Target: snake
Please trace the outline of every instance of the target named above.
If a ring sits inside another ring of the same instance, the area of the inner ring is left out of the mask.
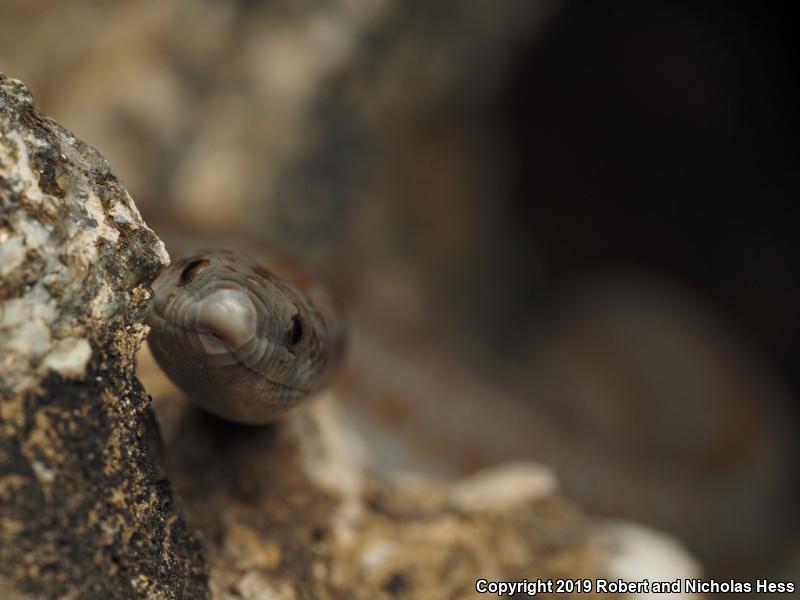
[[[152,285],[154,299],[144,321],[150,328],[148,344],[157,363],[170,379],[200,407],[224,419],[247,425],[262,425],[275,420],[322,389],[329,381],[342,361],[346,344],[346,329],[341,310],[323,286],[292,263],[269,256],[254,258],[236,251],[214,248],[199,250],[174,261],[160,273]]]

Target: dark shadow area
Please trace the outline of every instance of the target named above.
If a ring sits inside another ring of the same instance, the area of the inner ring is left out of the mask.
[[[508,222],[521,242],[516,256],[518,272],[525,273],[526,249],[536,248],[548,281],[557,285],[573,277],[612,270],[654,271],[702,295],[755,340],[797,388],[796,349],[800,331],[800,241],[796,203],[798,189],[796,39],[783,6],[746,3],[640,2],[629,1],[610,4],[570,3],[548,31],[520,50],[497,109],[514,146],[514,194],[508,206]]]

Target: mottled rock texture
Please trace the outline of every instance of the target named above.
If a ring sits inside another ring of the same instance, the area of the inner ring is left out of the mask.
[[[508,580],[610,576],[609,563],[619,550],[600,524],[555,493],[550,472],[530,465],[511,465],[448,486],[415,476],[394,481],[380,478],[363,463],[363,452],[337,420],[331,397],[320,399],[274,427],[248,427],[227,423],[189,407],[173,424],[174,436],[167,445],[168,470],[185,501],[190,520],[203,531],[208,547],[213,597],[219,600],[377,598],[472,598],[476,579]]]
[[[133,355],[146,334],[141,322],[149,297],[149,284],[168,259],[160,240],[146,227],[125,188],[100,154],[35,109],[23,83],[0,74],[0,595],[4,598],[202,598],[208,595],[203,550],[176,508],[169,484],[160,473],[152,450],[160,437],[145,393],[133,374]]]
[[[184,501],[190,522],[203,532],[208,551],[212,596],[217,600],[463,598],[477,596],[474,588],[477,578],[508,581],[527,579],[699,577],[699,565],[675,542],[641,527],[608,523],[591,517],[558,493],[555,479],[548,469],[527,463],[496,466],[465,479],[444,484],[414,473],[390,477],[376,471],[370,452],[341,420],[333,393],[312,401],[281,422],[265,427],[248,427],[225,422],[199,411],[160,374],[148,353],[141,352],[138,372],[154,397],[154,406],[165,436],[166,469]]]

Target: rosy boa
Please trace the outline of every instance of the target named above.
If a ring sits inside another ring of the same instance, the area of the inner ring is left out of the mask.
[[[153,285],[155,299],[146,321],[151,328],[148,343],[157,362],[175,384],[206,410],[229,420],[247,424],[263,424],[278,418],[289,409],[321,389],[342,359],[345,337],[342,315],[323,288],[291,264],[268,257],[258,261],[229,250],[203,250],[175,261],[161,273]]]

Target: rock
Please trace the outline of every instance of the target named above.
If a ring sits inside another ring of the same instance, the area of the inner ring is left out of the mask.
[[[672,581],[701,577],[702,573],[698,564],[688,556],[682,546],[676,543],[671,537],[631,522],[620,520],[610,520],[606,525],[609,535],[618,543],[618,551],[607,566],[609,575],[612,580],[635,581],[645,579],[652,581]],[[659,593],[659,597],[668,600],[679,598],[700,598],[700,594]],[[634,598],[650,597],[650,594],[630,594]]]
[[[30,8],[24,2],[9,5],[0,24],[0,63],[24,76],[43,108],[99,147],[125,181],[150,225],[182,226],[208,233],[246,233],[327,276],[344,296],[380,306],[392,301],[394,320],[439,312],[439,319],[463,317],[457,324],[500,330],[491,316],[502,312],[475,307],[488,285],[501,285],[513,244],[497,244],[510,236],[502,217],[513,153],[492,114],[521,48],[540,35],[560,12],[561,2],[448,0],[435,3],[388,0],[347,0],[305,4],[244,2],[219,5],[199,0],[177,3],[78,0],[70,3]],[[58,35],[66,22],[79,40],[55,52],[50,41]],[[506,293],[499,307],[520,296]]]
[[[189,407],[183,415],[176,437],[166,448],[168,470],[185,501],[190,520],[202,530],[208,543],[212,587],[216,598],[400,598],[465,597],[471,593],[478,577],[507,580],[528,578],[593,577],[601,573],[612,546],[603,544],[595,523],[568,502],[543,490],[524,495],[509,492],[517,502],[492,499],[503,509],[491,510],[466,505],[465,496],[474,500],[479,494],[464,491],[481,483],[449,486],[426,480],[396,482],[378,477],[364,462],[365,451],[353,445],[353,438],[336,417],[332,396],[317,400],[290,419],[271,427],[244,427],[224,422]],[[521,486],[527,487],[532,471],[515,467]],[[521,487],[505,485],[500,489]]]
[[[414,474],[390,479],[375,472],[367,451],[340,420],[332,393],[310,403],[289,419],[268,427],[247,427],[224,422],[192,407],[164,384],[162,375],[149,371],[145,384],[162,392],[156,405],[165,430],[172,433],[166,447],[167,469],[186,504],[188,519],[202,531],[208,547],[213,597],[218,599],[373,598],[470,597],[479,578],[503,581],[570,578],[642,579],[633,573],[639,563],[648,566],[647,577],[694,577],[701,571],[698,565],[672,538],[633,524],[609,523],[587,517],[579,508],[556,493],[554,475],[543,467],[531,464],[502,465],[448,485]],[[667,557],[663,570],[658,562]]]
[[[99,153],[35,109],[25,85],[0,74],[0,351],[0,589],[4,598],[204,598],[207,588],[203,549],[175,506],[170,486],[158,469],[149,441],[159,439],[148,398],[133,374],[133,355],[147,332],[141,323],[150,295],[149,284],[168,259],[164,247],[144,223],[125,188]]]

